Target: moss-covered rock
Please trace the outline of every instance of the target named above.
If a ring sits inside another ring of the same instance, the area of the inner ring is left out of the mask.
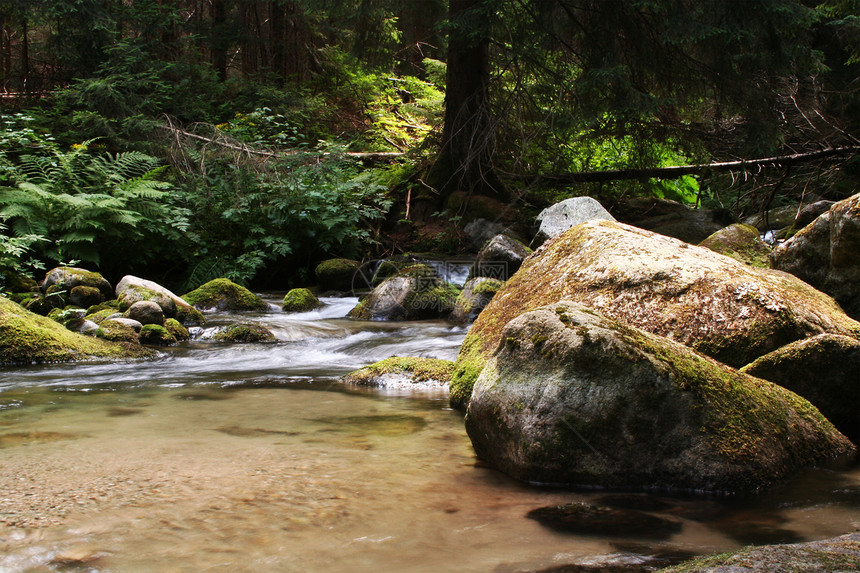
[[[352,290],[353,277],[359,269],[360,263],[354,260],[342,259],[330,259],[322,262],[315,268],[315,274],[318,288],[322,291],[336,291],[347,292]]]
[[[245,343],[268,342],[273,342],[277,340],[272,332],[263,326],[255,324],[236,324],[225,327],[213,335],[213,338],[221,342],[240,342]]]
[[[478,457],[517,479],[532,482],[653,490],[732,493],[755,492],[771,486],[802,467],[853,458],[857,449],[806,400],[774,384],[741,373],[666,338],[608,319],[577,303],[565,301],[522,314],[503,328],[501,343],[475,383],[466,418],[466,428]]]
[[[773,267],[792,274],[834,297],[850,316],[860,319],[860,237],[860,193],[833,205],[830,209],[773,251],[771,261]]]
[[[351,318],[361,320],[389,320],[393,321],[430,319],[447,317],[453,309],[460,290],[437,277],[434,270],[426,265],[418,264],[407,267],[391,278],[386,279],[355,307],[347,314]]]
[[[467,282],[455,301],[455,305],[450,317],[452,321],[463,324],[473,321],[503,285],[502,281],[496,279],[485,277],[479,277],[470,280]]]
[[[157,346],[168,346],[176,343],[177,339],[173,336],[171,332],[163,326],[155,324],[145,324],[141,329],[139,336],[139,342],[142,344]]]
[[[308,288],[297,288],[287,292],[283,300],[282,309],[286,312],[307,312],[319,308],[322,304],[316,296]]]
[[[491,353],[500,343],[502,330],[509,321],[524,312],[565,299],[578,301],[608,316],[687,345],[732,366],[740,367],[790,342],[825,332],[860,337],[860,323],[847,316],[831,298],[786,273],[754,268],[706,249],[620,223],[596,220],[575,227],[543,245],[500,290],[474,322],[461,348],[451,386],[452,405],[465,405],[473,382]]]
[[[375,386],[386,386],[393,380],[398,384],[405,381],[410,383],[429,382],[447,384],[450,380],[454,364],[450,361],[438,359],[411,357],[391,357],[354,371],[341,378],[343,382],[351,384]]]
[[[180,297],[199,310],[210,311],[263,311],[268,310],[268,305],[264,300],[247,289],[225,278],[219,278],[208,282],[194,290]]]
[[[54,287],[54,292],[64,291],[68,295],[76,286],[84,286],[98,289],[101,294],[102,300],[106,300],[112,298],[114,293],[113,289],[108,281],[99,273],[80,268],[72,267],[57,267],[48,272],[41,286],[43,292],[48,294],[51,288]]]
[[[823,334],[814,337],[794,342],[762,357],[740,370],[745,373],[773,382],[802,396],[812,403],[844,434],[856,444],[860,443],[860,374],[860,341],[850,337],[828,334]]]
[[[177,341],[184,341],[190,339],[190,333],[179,321],[173,318],[169,318],[164,321],[164,326]]]
[[[37,292],[40,290],[37,281],[31,277],[10,269],[0,269],[0,286],[4,292],[14,293]]]
[[[104,300],[104,296],[98,288],[88,286],[80,285],[72,288],[69,293],[69,300],[71,304],[83,308],[87,308],[93,305],[99,304]]]
[[[101,322],[95,334],[97,338],[112,342],[132,344],[139,344],[139,330],[143,328],[136,329],[122,319],[106,319]]]
[[[74,333],[50,319],[30,312],[8,299],[0,297],[0,364],[23,363],[60,362],[101,358],[121,359],[146,357],[152,354],[147,350],[115,344]]]
[[[470,270],[468,278],[487,277],[505,281],[519,269],[525,259],[531,254],[532,250],[521,242],[508,236],[501,234],[490,239],[479,252]]]
[[[762,240],[758,231],[755,227],[743,224],[733,224],[718,231],[701,242],[699,246],[707,248],[719,253],[733,258],[739,261],[758,268],[770,268],[769,256],[772,249]]]
[[[110,317],[120,317],[122,313],[118,313],[116,309],[106,308],[108,309],[99,310],[91,314],[87,314],[86,318],[94,323],[99,324],[106,319]]]
[[[169,290],[155,282],[128,275],[121,279],[116,288],[116,293],[120,310],[125,311],[133,304],[140,301],[151,301],[156,303],[160,306],[165,317],[170,318],[175,318],[183,324],[188,325],[197,325],[202,324],[206,321],[201,312],[184,300]]]
[[[661,570],[664,573],[760,573],[786,572],[809,573],[843,573],[853,571],[860,571],[860,533],[857,532],[830,539],[794,544],[769,545],[745,548],[737,552],[699,558],[688,562]]]

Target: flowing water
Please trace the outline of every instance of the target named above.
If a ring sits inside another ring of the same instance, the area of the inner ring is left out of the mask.
[[[120,364],[98,363],[0,368],[0,572],[94,571],[135,572],[164,571],[535,571],[579,563],[651,567],[686,556],[735,549],[749,543],[796,541],[838,535],[860,528],[860,470],[808,471],[781,488],[755,500],[712,500],[636,495],[605,497],[606,493],[547,490],[519,484],[476,462],[459,413],[448,409],[445,390],[433,387],[367,389],[344,386],[337,377],[363,365],[395,354],[453,359],[466,330],[443,322],[400,323],[356,322],[343,318],[356,299],[328,299],[320,311],[289,315],[276,311],[239,317],[266,325],[277,335],[278,343],[233,345],[208,340],[213,328],[238,318],[215,314],[193,342],[168,349],[156,360]],[[678,524],[679,531],[662,535],[577,535],[553,531],[526,517],[530,509],[575,501],[639,505]]]

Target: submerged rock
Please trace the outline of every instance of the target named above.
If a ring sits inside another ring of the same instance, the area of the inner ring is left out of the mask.
[[[742,368],[742,372],[773,382],[802,396],[812,403],[844,434],[856,444],[860,443],[860,368],[860,341],[850,337],[828,334],[823,334],[786,345]]]
[[[138,358],[152,355],[150,351],[111,343],[72,332],[51,319],[31,313],[19,305],[0,296],[0,364],[23,363],[63,362],[96,358]]]
[[[386,279],[355,307],[347,314],[350,318],[362,320],[389,320],[393,321],[418,320],[447,317],[452,311],[459,292],[455,287],[441,280],[429,266],[420,264],[408,267],[392,277]]]
[[[817,464],[849,460],[857,451],[808,401],[772,383],[740,373],[675,342],[603,317],[581,304],[565,301],[526,313],[509,322],[503,330],[501,343],[476,381],[466,416],[466,428],[478,457],[519,480],[540,483],[652,490],[734,493],[753,492],[770,487],[800,468]]]
[[[526,517],[535,520],[545,526],[558,531],[589,535],[610,536],[631,536],[664,539],[681,530],[681,523],[640,511],[594,505],[580,502],[556,506],[541,507],[529,512]]]
[[[831,573],[856,571],[860,570],[860,533],[856,532],[839,537],[805,543],[770,545],[746,548],[734,553],[702,558],[661,570],[665,573],[769,573],[785,571],[811,573]]]
[[[860,193],[837,203],[790,239],[775,249],[771,257],[773,267],[794,275],[834,297],[851,317],[860,318],[860,232]]]
[[[757,229],[749,225],[739,224],[733,224],[713,234],[701,242],[699,246],[707,248],[716,252],[730,257],[754,267],[765,268],[770,268],[769,256],[772,250],[761,238]]]
[[[453,362],[447,360],[412,357],[391,357],[354,371],[341,378],[342,382],[350,384],[373,386],[384,386],[423,383],[431,383],[441,385],[447,385],[453,371]]]
[[[283,299],[282,308],[285,312],[306,312],[318,308],[323,305],[316,296],[307,288],[298,288],[288,291]]]
[[[619,223],[604,221],[583,223],[548,242],[527,259],[518,273],[509,279],[474,322],[461,347],[451,388],[452,404],[465,406],[471,386],[489,356],[502,340],[502,330],[509,321],[524,312],[565,299],[580,302],[612,318],[677,341],[737,368],[786,344],[821,332],[860,337],[860,324],[846,315],[831,298],[786,273],[754,268],[704,248]]]
[[[165,317],[174,318],[187,325],[196,325],[203,324],[205,320],[202,314],[190,304],[164,287],[152,281],[136,277],[131,275],[127,275],[121,279],[116,288],[116,293],[120,310],[125,311],[134,303],[140,301],[152,301],[160,306]]]
[[[247,289],[225,278],[219,278],[208,282],[180,297],[199,310],[212,311],[263,311],[268,310],[268,305],[264,300]]]

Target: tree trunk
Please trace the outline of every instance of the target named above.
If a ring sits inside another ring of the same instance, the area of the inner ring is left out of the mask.
[[[271,7],[270,30],[270,39],[272,59],[272,71],[283,81],[286,75],[285,43],[285,7],[279,4],[273,3]]]
[[[22,70],[21,74],[22,78],[22,91],[26,93],[28,90],[28,81],[30,73],[29,48],[29,41],[28,22],[25,17],[22,22]]]
[[[211,13],[212,21],[210,45],[212,63],[218,75],[220,81],[226,80],[227,76],[227,51],[228,41],[226,37],[226,12],[223,0],[211,0]]]
[[[448,52],[446,106],[440,153],[428,176],[431,186],[439,190],[443,204],[454,191],[502,197],[506,191],[493,170],[494,128],[489,105],[489,49],[491,26],[490,14],[480,8],[487,3],[482,0],[449,0],[449,16],[451,23]]]

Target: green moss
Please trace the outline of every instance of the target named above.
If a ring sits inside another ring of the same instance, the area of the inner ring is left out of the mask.
[[[164,326],[174,338],[178,341],[188,340],[190,337],[190,333],[177,319],[169,318],[164,321]]]
[[[86,318],[97,324],[99,324],[110,316],[118,313],[117,309],[109,309],[100,310],[94,313],[87,315]]]
[[[369,306],[367,297],[363,299],[357,304],[354,308],[350,310],[347,316],[350,318],[357,320],[371,320],[372,316],[372,313]]]
[[[473,386],[485,364],[486,360],[482,354],[483,340],[480,336],[474,335],[470,332],[464,340],[457,358],[449,389],[449,400],[452,407],[464,410],[472,393]]]
[[[317,284],[321,290],[336,290],[340,291],[351,290],[353,278],[359,267],[359,262],[348,259],[330,259],[322,262],[315,268],[315,275],[317,280]]]
[[[769,256],[772,249],[761,240],[758,229],[752,226],[743,224],[733,224],[713,234],[700,243],[700,246],[708,248],[716,252],[730,257],[754,267],[763,268],[770,268]]]
[[[166,346],[177,343],[177,339],[172,335],[170,331],[161,325],[151,324],[147,324],[142,327],[139,336],[140,343],[149,345],[162,346]]]
[[[476,295],[486,295],[490,297],[494,296],[503,286],[504,282],[497,279],[488,278],[490,279],[482,281],[476,285],[472,292]]]
[[[417,382],[432,381],[449,382],[454,368],[453,362],[437,359],[410,357],[392,357],[375,363],[346,375],[342,380],[347,383],[358,384],[373,384],[376,379],[385,374],[402,374],[408,376]]]
[[[286,293],[282,305],[283,310],[287,312],[304,312],[312,310],[321,306],[320,302],[314,294],[306,288],[293,289]]]
[[[274,342],[276,339],[272,332],[262,326],[251,324],[239,324],[229,326],[214,335],[214,339],[223,342],[241,342],[245,343],[268,342]]]
[[[28,311],[8,299],[0,297],[0,363],[6,364],[15,363],[60,362],[98,358],[138,358],[152,355],[150,351],[124,345],[115,344],[74,333],[53,321]]]
[[[198,309],[212,309],[234,311],[263,311],[268,309],[267,303],[247,289],[225,278],[219,278],[208,282],[194,290],[180,297]]]
[[[96,331],[96,337],[107,341],[121,343],[138,344],[139,340],[138,333],[131,327],[112,319],[106,319],[99,324],[99,328]]]

